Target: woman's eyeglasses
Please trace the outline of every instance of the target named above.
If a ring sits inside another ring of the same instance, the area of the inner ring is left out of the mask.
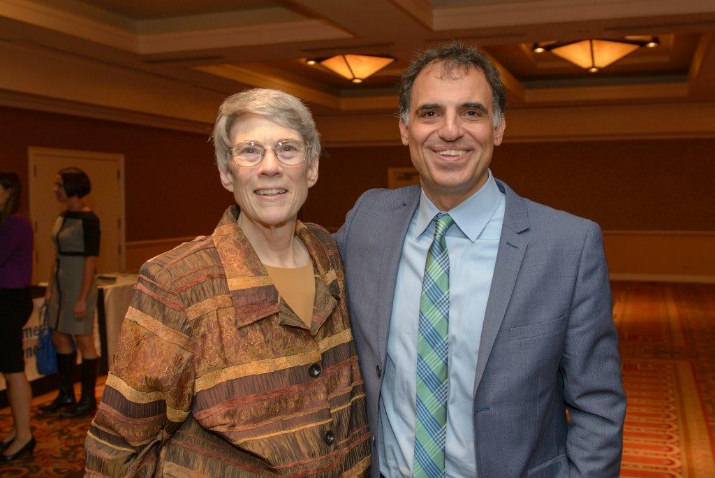
[[[280,140],[272,147],[267,147],[256,141],[247,141],[241,142],[233,146],[230,150],[235,163],[242,166],[257,166],[264,158],[267,150],[272,150],[279,162],[285,165],[293,166],[302,163],[306,158],[307,149],[303,143],[293,140]]]

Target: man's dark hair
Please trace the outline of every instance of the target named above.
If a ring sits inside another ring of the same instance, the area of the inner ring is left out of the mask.
[[[399,114],[404,122],[408,124],[411,93],[415,79],[424,68],[433,63],[441,63],[444,73],[448,75],[456,68],[460,68],[465,71],[473,67],[483,72],[491,88],[494,120],[497,125],[502,120],[506,103],[506,94],[498,71],[492,62],[481,52],[474,48],[458,42],[454,42],[441,47],[426,50],[419,55],[402,74],[399,92]]]

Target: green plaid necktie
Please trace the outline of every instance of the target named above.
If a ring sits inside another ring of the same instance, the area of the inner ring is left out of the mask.
[[[447,231],[454,221],[448,214],[438,213],[433,220],[435,224],[434,239],[427,256],[421,294],[417,351],[416,433],[413,469],[413,477],[444,477],[445,465],[445,447],[446,435],[448,384],[449,271],[449,260],[445,237]]]

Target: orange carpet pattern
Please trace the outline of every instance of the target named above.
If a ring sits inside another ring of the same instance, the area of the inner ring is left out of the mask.
[[[715,285],[630,283],[613,283],[614,317],[619,333],[625,385],[628,403],[624,435],[624,452],[621,477],[661,478],[672,477],[715,477],[715,369]]]
[[[621,476],[627,478],[715,477],[715,285],[614,282],[613,286],[614,319],[619,331],[625,385],[628,401],[624,438],[624,452]],[[91,418],[78,419],[42,418],[37,414],[37,406],[52,401],[53,393],[33,398],[33,426],[37,444],[34,455],[9,464],[0,464],[0,477],[82,477],[84,462],[83,442]],[[11,416],[8,407],[0,410],[0,438],[4,437],[11,425]],[[101,397],[102,378],[96,396]]]
[[[48,417],[43,417],[39,412],[39,406],[50,403],[56,395],[56,391],[36,397],[32,401],[31,424],[37,444],[31,457],[26,455],[10,463],[0,463],[0,477],[18,477],[69,478],[82,477],[84,473],[84,440],[92,418],[91,416],[74,419],[65,419],[55,415]],[[11,413],[9,408],[0,409],[0,440],[6,436],[12,425]],[[101,397],[104,382],[107,377],[99,377],[96,396]],[[80,393],[80,386],[78,382],[75,386],[75,391],[78,398]]]

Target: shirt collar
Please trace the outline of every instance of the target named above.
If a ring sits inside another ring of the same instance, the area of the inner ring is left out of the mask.
[[[464,236],[468,237],[472,242],[476,241],[495,213],[503,198],[503,194],[499,189],[489,169],[486,183],[477,191],[453,209],[444,212],[448,212]],[[421,235],[426,233],[434,216],[440,211],[422,190],[418,208],[416,222],[416,231]]]

